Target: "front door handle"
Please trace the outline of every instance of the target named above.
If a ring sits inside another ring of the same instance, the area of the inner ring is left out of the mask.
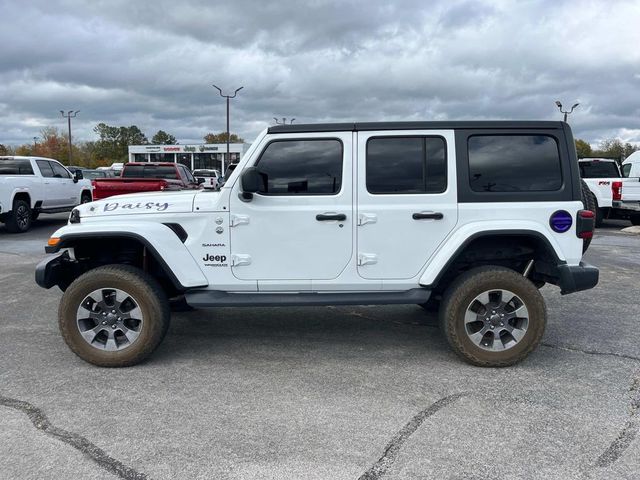
[[[418,213],[413,213],[412,217],[414,220],[431,219],[435,220],[439,220],[443,219],[443,214],[440,212],[416,212]]]
[[[323,213],[325,214],[320,214],[316,215],[316,220],[319,221],[345,221],[346,219],[346,215],[344,214],[330,213]]]

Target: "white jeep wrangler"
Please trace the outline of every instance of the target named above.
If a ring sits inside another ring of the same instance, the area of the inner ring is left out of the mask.
[[[559,286],[563,294],[595,287],[599,270],[581,261],[584,244],[592,236],[594,215],[584,207],[573,136],[568,125],[560,122],[406,122],[400,123],[357,123],[275,126],[261,133],[221,189],[121,196],[82,205],[71,212],[69,224],[53,234],[46,251],[58,254],[41,262],[36,269],[36,283],[47,289],[57,284],[64,292],[59,310],[59,327],[68,346],[83,359],[99,366],[128,366],[140,362],[157,347],[168,329],[171,298],[182,298],[190,307],[383,304],[416,304],[439,309],[441,326],[452,348],[467,361],[480,366],[508,366],[522,359],[538,345],[546,324],[546,306],[538,289],[547,282]]]

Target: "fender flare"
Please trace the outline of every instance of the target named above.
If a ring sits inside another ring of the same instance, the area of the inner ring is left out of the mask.
[[[170,227],[163,224],[153,224],[153,228],[157,230],[156,233],[162,235],[164,245],[159,245],[159,242],[154,243],[147,237],[130,230],[123,230],[123,224],[117,224],[113,229],[105,228],[77,231],[77,226],[64,226],[52,235],[61,239],[56,246],[48,246],[44,248],[47,253],[56,253],[65,248],[72,248],[74,243],[79,240],[113,238],[128,238],[139,242],[146,247],[148,251],[164,270],[175,287],[182,291],[192,288],[200,288],[208,286],[208,282],[199,266],[186,247]]]
[[[446,248],[447,242],[445,242],[445,247],[439,250],[429,263],[419,280],[419,284],[427,288],[436,286],[445,273],[469,244],[480,238],[494,236],[528,236],[543,242],[549,252],[551,252],[557,265],[563,265],[567,262],[558,256],[559,247],[550,241],[548,236],[536,229],[530,228],[503,228],[495,229],[479,230],[468,235],[464,236],[464,240],[457,242],[455,249],[452,253],[448,253],[451,249]],[[434,272],[434,265],[440,267]]]

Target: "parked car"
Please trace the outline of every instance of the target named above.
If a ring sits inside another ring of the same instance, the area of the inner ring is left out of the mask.
[[[78,204],[90,202],[92,198],[91,184],[89,180],[84,180],[81,172],[73,174],[57,161],[49,158],[16,156],[0,157],[0,222],[5,223],[7,230],[15,233],[26,232],[41,213],[56,213],[69,211]]]
[[[593,211],[586,210],[572,133],[565,122],[387,122],[274,126],[262,132],[219,191],[189,191],[123,196],[75,208],[68,225],[54,232],[45,250],[54,255],[37,265],[36,282],[45,289],[57,285],[64,291],[59,310],[59,325],[67,345],[84,360],[102,366],[126,366],[136,364],[152,353],[167,332],[170,316],[168,298],[182,296],[191,307],[383,304],[416,304],[439,309],[440,324],[452,349],[468,362],[481,366],[508,366],[523,359],[540,343],[548,317],[540,288],[546,283],[557,285],[563,295],[591,288],[598,283],[598,269],[582,262],[583,251],[594,231]]]
[[[199,183],[203,185],[206,188],[210,188],[214,189],[218,187],[221,182],[222,178],[219,171],[214,169],[197,169],[193,171],[193,175]]]
[[[106,178],[109,176],[105,170],[91,169],[85,167],[69,166],[68,169],[73,173],[80,171],[85,179],[92,180],[96,178]]]
[[[134,193],[156,191],[191,189],[201,188],[189,170],[184,165],[177,163],[149,162],[136,163],[132,162],[125,164],[120,177],[99,179],[93,180],[94,194],[94,199],[103,199],[111,196]]]

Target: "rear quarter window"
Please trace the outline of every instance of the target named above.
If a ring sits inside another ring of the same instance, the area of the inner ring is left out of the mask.
[[[10,159],[4,160],[0,160],[0,176],[19,175],[35,175],[30,160],[24,159]]]
[[[560,158],[557,141],[553,137],[539,134],[515,135],[472,135],[468,139],[469,181],[471,189],[476,192],[549,192],[561,189],[563,182]]]

